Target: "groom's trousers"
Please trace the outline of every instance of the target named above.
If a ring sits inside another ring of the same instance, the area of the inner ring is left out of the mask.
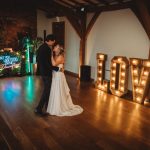
[[[52,80],[52,77],[48,76],[42,76],[42,79],[44,86],[43,92],[39,103],[37,107],[37,110],[41,112],[44,106],[45,105],[47,109],[47,107],[49,99],[50,92]]]

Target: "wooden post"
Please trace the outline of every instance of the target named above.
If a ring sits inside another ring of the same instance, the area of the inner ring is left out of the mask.
[[[148,59],[150,59],[150,47],[149,50],[149,55]],[[149,93],[149,95],[150,95],[150,94]]]
[[[88,35],[90,32],[95,23],[101,12],[102,11],[99,11],[95,13],[92,18],[87,27],[86,32],[86,36],[85,34],[87,40]]]
[[[83,12],[81,16],[81,34],[80,47],[80,51],[79,52],[80,56],[79,54],[80,58],[80,66],[79,67],[85,63],[85,53],[86,41],[85,37],[86,31],[86,13]]]
[[[143,24],[145,30],[150,40],[150,17],[148,9],[144,1],[145,0],[135,0],[135,2],[138,12],[140,16],[140,19],[142,20],[140,20]]]

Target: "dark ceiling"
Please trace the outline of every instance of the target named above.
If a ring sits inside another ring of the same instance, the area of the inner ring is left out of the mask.
[[[19,8],[24,9],[22,8],[28,9],[32,9],[36,8],[41,9],[45,11],[49,14],[49,17],[60,16],[62,16],[71,11],[76,13],[85,12],[92,12],[109,10],[113,10],[124,8],[129,8],[129,6],[133,5],[136,0],[6,0],[1,2],[0,7],[2,9],[14,9]],[[150,0],[140,0],[145,2],[149,10],[150,10]]]
[[[72,9],[75,8],[82,8],[80,7],[89,8],[89,7],[93,8],[105,6],[115,5],[128,3],[129,2],[133,0],[53,0],[54,2],[59,3],[59,4]]]
[[[134,7],[135,1],[138,1],[136,0],[37,0],[36,2],[38,1],[37,7],[44,10],[48,12],[49,16],[50,17],[57,16],[61,16],[65,15],[66,11],[68,13],[71,11],[79,14],[85,12],[85,13],[90,12],[102,11],[109,10],[113,10],[125,8],[129,8]],[[150,11],[150,0],[138,0],[140,1],[144,1]],[[64,11],[65,9],[65,13]]]

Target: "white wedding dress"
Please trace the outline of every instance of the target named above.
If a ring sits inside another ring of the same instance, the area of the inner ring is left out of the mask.
[[[72,116],[77,115],[83,112],[83,110],[80,106],[76,105],[73,104],[70,94],[70,90],[66,81],[66,80],[65,76],[63,72],[57,72],[53,71],[53,73],[51,89],[47,111],[50,115],[63,116]],[[61,67],[62,69],[63,65],[61,64],[57,67]]]

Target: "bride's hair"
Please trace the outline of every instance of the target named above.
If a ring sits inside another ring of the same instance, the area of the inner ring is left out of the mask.
[[[59,45],[60,49],[60,51],[58,55],[64,55],[64,52],[63,45],[57,42],[55,42],[55,45],[54,43],[53,48],[58,45]],[[54,55],[55,57],[55,52]]]
[[[64,55],[64,50],[62,46],[60,46],[60,50],[59,55]]]

